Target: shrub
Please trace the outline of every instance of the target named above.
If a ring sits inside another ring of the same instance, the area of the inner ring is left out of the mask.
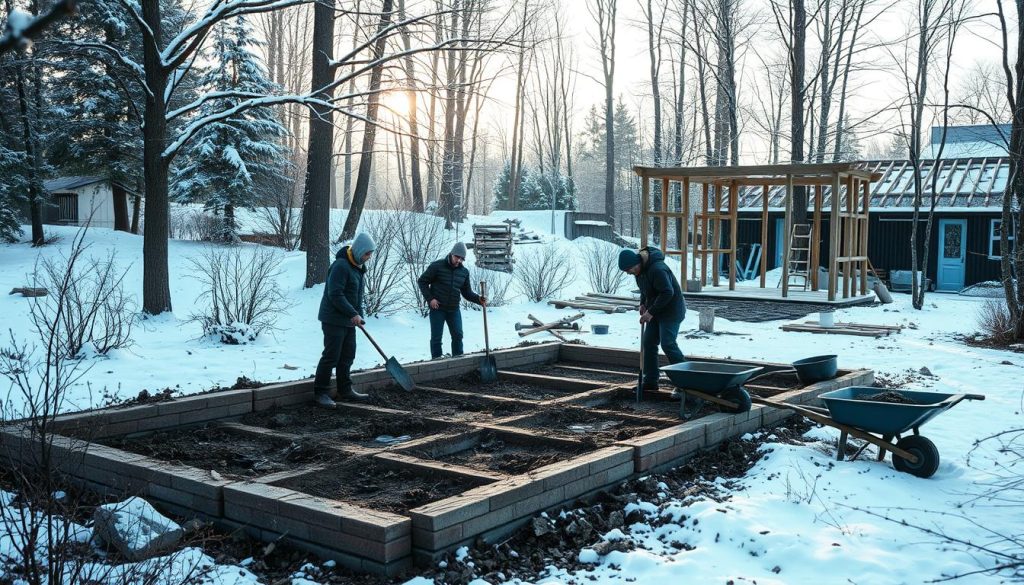
[[[573,280],[575,273],[570,257],[554,246],[534,247],[532,252],[523,254],[517,259],[513,276],[520,291],[530,300],[538,302],[555,296]]]
[[[404,280],[406,276],[401,261],[403,252],[398,236],[401,229],[402,216],[393,212],[378,212],[364,215],[361,228],[372,237],[377,246],[376,250],[367,265],[364,305],[365,316],[391,315],[406,307]]]
[[[277,281],[281,273],[279,255],[274,249],[257,246],[249,247],[211,248],[198,259],[190,260],[193,271],[190,277],[199,281],[203,286],[203,291],[196,300],[208,303],[202,312],[193,315],[191,319],[201,323],[205,335],[219,337],[222,342],[229,344],[240,344],[254,341],[262,332],[275,329],[274,325],[281,314],[289,308],[289,304]]]
[[[990,299],[985,302],[979,312],[978,320],[983,334],[993,343],[1000,345],[1008,345],[1015,342],[1014,329],[1014,322],[1004,300]]]
[[[581,247],[583,254],[583,265],[586,271],[587,278],[593,292],[608,294],[616,293],[626,281],[626,273],[619,269],[618,262],[619,247],[611,243],[589,238]]]

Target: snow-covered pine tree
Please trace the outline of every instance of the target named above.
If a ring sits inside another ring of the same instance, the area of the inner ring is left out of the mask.
[[[27,191],[27,179],[22,170],[25,166],[24,153],[8,149],[0,143],[0,241],[13,242],[17,240],[21,233],[19,208],[26,203],[25,195]]]
[[[203,127],[182,150],[173,169],[170,199],[182,203],[201,203],[207,208],[223,214],[222,240],[237,241],[238,237],[234,217],[235,207],[253,208],[270,198],[275,191],[290,188],[287,169],[289,152],[281,140],[287,133],[273,107],[255,107],[223,120],[213,122]],[[250,48],[258,45],[251,28],[243,16],[214,27],[214,42],[206,56],[211,65],[203,77],[202,90],[216,96],[219,92],[227,95],[212,98],[199,112],[198,117],[221,111],[250,97],[275,93],[275,88]]]

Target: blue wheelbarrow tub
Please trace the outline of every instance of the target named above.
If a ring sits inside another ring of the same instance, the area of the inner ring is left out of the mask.
[[[802,384],[809,385],[817,382],[831,379],[835,377],[838,371],[837,355],[822,355],[794,361],[792,365],[796,371],[798,378]]]
[[[763,367],[745,365],[704,362],[689,361],[659,368],[669,377],[673,384],[681,388],[695,390],[714,395],[719,394],[727,389],[741,385],[754,374],[761,371]]]
[[[828,409],[832,419],[839,423],[859,428],[868,432],[884,435],[894,436],[919,427],[957,402],[949,400],[958,395],[940,393],[900,390],[890,390],[874,387],[850,387],[821,394],[820,397]],[[919,404],[904,404],[865,400],[866,397],[887,391],[897,393]]]

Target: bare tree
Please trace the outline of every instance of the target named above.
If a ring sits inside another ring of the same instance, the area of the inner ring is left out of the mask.
[[[587,0],[587,7],[596,26],[596,44],[601,56],[602,72],[602,83],[605,91],[604,108],[605,136],[605,211],[608,223],[614,227],[616,214],[615,209],[615,144],[614,117],[615,111],[614,88],[616,37],[617,0]]]

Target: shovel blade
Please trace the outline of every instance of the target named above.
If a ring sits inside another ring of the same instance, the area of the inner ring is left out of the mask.
[[[479,371],[482,382],[488,383],[496,381],[498,377],[497,374],[497,368],[494,356],[483,356],[480,364]]]
[[[411,391],[415,389],[415,384],[412,378],[397,361],[394,357],[390,357],[385,364],[385,369],[398,384],[406,391]]]

